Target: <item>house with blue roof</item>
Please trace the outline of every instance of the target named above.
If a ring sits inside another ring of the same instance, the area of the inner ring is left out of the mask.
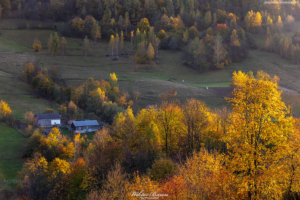
[[[97,131],[99,128],[100,130],[100,125],[97,120],[88,120],[86,121],[73,121],[70,127],[71,127],[71,131],[73,132],[80,133],[85,133]]]

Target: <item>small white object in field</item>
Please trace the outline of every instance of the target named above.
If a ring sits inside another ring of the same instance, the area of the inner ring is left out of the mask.
[[[208,90],[208,87],[205,88]]]
[[[181,81],[184,83],[184,80]]]

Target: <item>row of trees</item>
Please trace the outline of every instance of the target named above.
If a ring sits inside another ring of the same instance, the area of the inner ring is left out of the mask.
[[[232,107],[232,111],[227,109],[212,111],[203,103],[194,99],[189,99],[182,106],[174,98],[170,98],[155,107],[143,109],[135,116],[129,107],[124,113],[119,113],[112,126],[96,132],[93,139],[89,141],[76,134],[74,145],[78,151],[74,158],[55,158],[49,161],[38,153],[25,163],[21,176],[25,181],[20,185],[18,193],[20,197],[32,199],[84,199],[86,194],[88,199],[136,199],[135,193],[154,194],[165,194],[165,199],[219,199],[223,198],[244,199],[276,199],[291,198],[299,194],[299,164],[300,120],[292,117],[289,112],[289,108],[281,101],[281,93],[278,89],[278,77],[272,78],[268,75],[260,71],[255,77],[252,72],[246,74],[241,72],[234,72],[232,82],[235,87],[232,98],[227,99]],[[38,136],[33,135],[29,141]]]
[[[299,38],[299,34],[300,33],[296,32],[293,38],[290,37],[284,34],[276,34],[268,36],[265,42],[265,50],[270,52],[274,52],[279,54],[284,58],[289,59],[294,63],[295,63],[299,65],[300,61],[300,51],[299,44],[297,40],[298,36]]]
[[[112,122],[114,116],[119,112],[123,111],[123,109],[137,103],[135,98],[127,93],[119,91],[118,82],[117,84],[118,79],[114,73],[110,74],[110,78],[109,82],[103,80],[99,81],[92,78],[87,79],[85,83],[76,88],[71,86],[65,87],[65,83],[60,78],[56,68],[52,67],[49,71],[46,69],[41,69],[30,62],[24,66],[23,74],[26,81],[33,86],[34,89],[42,96],[48,99],[53,100],[59,103],[63,103],[65,107],[71,102],[91,115],[90,117],[96,118],[98,117],[103,120],[110,123]],[[76,118],[81,119],[82,114],[79,109],[75,116],[75,111],[69,114]],[[62,109],[61,114],[67,114]]]

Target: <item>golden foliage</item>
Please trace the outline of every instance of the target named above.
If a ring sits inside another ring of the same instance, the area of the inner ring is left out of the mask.
[[[229,152],[229,158],[227,162],[231,170],[240,171],[240,177],[239,193],[243,194],[254,199],[258,199],[263,198],[266,194],[269,197],[277,198],[282,191],[279,186],[274,177],[279,174],[276,172],[278,163],[283,154],[283,150],[287,148],[287,142],[289,137],[292,132],[293,122],[292,117],[287,117],[288,109],[281,100],[281,91],[278,91],[278,79],[275,75],[273,79],[268,75],[260,71],[257,74],[257,78],[254,77],[252,71],[247,74],[240,72],[233,72],[233,83],[236,87],[233,93],[234,97],[229,100],[233,107],[233,113],[229,115],[230,125],[224,139],[227,144]]]
[[[42,47],[41,42],[37,39],[35,39],[33,45],[33,49],[37,52],[42,49]]]
[[[1,100],[0,103],[0,112],[5,118],[10,116],[12,114],[12,110],[11,109],[7,103]]]

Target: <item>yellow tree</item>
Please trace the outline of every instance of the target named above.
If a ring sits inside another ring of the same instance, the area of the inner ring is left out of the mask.
[[[283,188],[286,192],[286,194],[285,195],[291,199],[293,198],[293,194],[298,193],[300,192],[300,119],[295,119],[294,130],[293,134],[290,135],[289,142],[289,147],[286,152],[285,157],[280,164],[280,172],[281,176],[280,177],[283,184]]]
[[[276,21],[276,25],[280,33],[281,33],[282,27],[283,29],[283,25],[280,14],[278,17],[277,23]]]
[[[211,127],[214,116],[203,102],[200,101],[195,99],[190,99],[183,105],[184,119],[184,123],[186,124],[187,128],[187,138],[185,139],[188,147],[188,153],[191,153],[190,154],[195,150],[200,150],[200,149],[204,142],[205,136],[207,135],[208,131]]]
[[[37,52],[42,49],[42,46],[40,41],[36,38],[34,41],[33,46],[34,50]]]
[[[93,40],[94,38],[94,43],[96,43],[98,38],[101,38],[101,32],[100,27],[95,19],[94,21],[93,19],[93,24],[91,28],[91,33]]]
[[[32,82],[34,75],[34,73],[36,69],[33,63],[31,62],[30,62],[26,64],[23,71],[24,76],[27,82],[30,83]]]
[[[147,52],[147,56],[149,61],[153,60],[155,54],[154,49],[152,43],[149,43],[148,46]]]
[[[249,199],[260,199],[266,197],[276,199],[282,194],[275,175],[279,175],[277,171],[277,164],[283,154],[283,150],[286,149],[288,137],[293,131],[292,117],[287,117],[288,109],[281,100],[281,91],[278,90],[278,79],[275,75],[273,79],[268,75],[259,70],[256,79],[251,71],[247,74],[240,72],[234,72],[232,81],[235,86],[233,97],[228,99],[232,106],[233,112],[229,115],[230,125],[224,137],[224,142],[226,142],[229,155],[226,165],[237,173],[240,180],[239,189],[239,193],[244,195]]]
[[[261,16],[260,12],[258,12],[255,14],[254,25],[256,27],[261,27],[262,20],[262,16]]]
[[[242,199],[237,192],[236,182],[236,178],[230,170],[224,166],[224,156],[219,154],[215,152],[209,152],[205,149],[201,149],[198,153],[195,152],[192,157],[188,158],[184,165],[180,166],[178,169],[178,174],[182,177],[183,181],[182,186],[186,186],[188,187],[180,187],[181,191],[184,188],[183,195],[180,199]]]
[[[232,31],[232,35],[230,37],[230,41],[232,46],[240,46],[240,42],[239,41],[238,36],[235,29]]]
[[[53,146],[57,146],[61,135],[60,131],[57,127],[53,127],[51,131],[48,136],[48,138],[50,141],[50,145]]]
[[[186,126],[183,122],[183,119],[184,115],[182,110],[180,107],[173,104],[170,104],[166,102],[163,102],[163,104],[160,108],[157,115],[156,119],[157,121],[157,125],[160,132],[160,139],[164,145],[163,149],[165,153],[168,157],[174,153],[178,148],[178,144],[181,138],[183,138],[186,132]]]
[[[109,44],[109,48],[110,48],[112,52],[112,57],[113,55],[115,44],[115,38],[112,34],[110,40]]]
[[[9,117],[12,113],[12,111],[8,104],[5,102],[1,100],[0,103],[0,112],[3,116],[5,118]]]
[[[50,163],[49,167],[50,175],[51,177],[55,177],[59,172],[62,172],[63,174],[71,172],[70,171],[70,165],[67,161],[57,158],[56,158]]]

